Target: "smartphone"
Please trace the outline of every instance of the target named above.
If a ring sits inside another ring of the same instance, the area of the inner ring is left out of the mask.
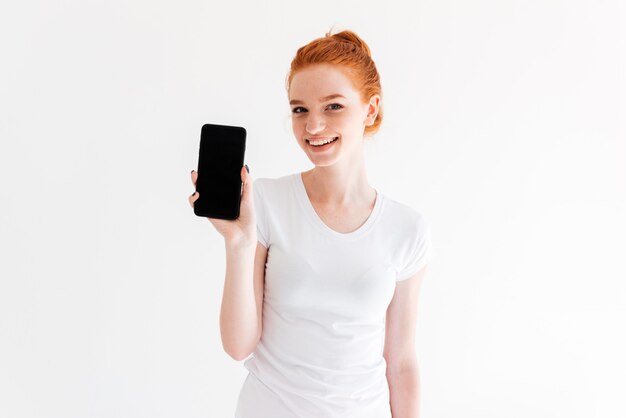
[[[239,217],[243,183],[241,179],[241,170],[244,164],[246,141],[246,131],[243,127],[214,124],[204,124],[201,131],[196,186],[196,190],[199,194],[199,198],[194,203],[194,212],[197,216],[233,220]]]

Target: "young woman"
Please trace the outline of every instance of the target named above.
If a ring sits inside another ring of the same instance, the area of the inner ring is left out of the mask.
[[[240,217],[234,221],[208,218],[225,239],[227,266],[220,320],[223,349],[236,360],[242,360],[249,373],[239,394],[236,418],[350,417],[367,418],[418,418],[419,409],[419,375],[415,345],[418,293],[432,249],[427,223],[419,212],[388,197],[368,184],[364,156],[364,138],[376,132],[382,120],[380,78],[367,44],[351,30],[321,37],[298,49],[286,81],[295,139],[315,168],[277,178],[259,178],[253,182],[246,166],[241,171],[243,186]],[[188,198],[191,205],[199,197],[196,193]],[[198,174],[191,172],[194,185]]]

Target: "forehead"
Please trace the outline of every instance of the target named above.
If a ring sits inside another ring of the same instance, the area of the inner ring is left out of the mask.
[[[353,99],[358,97],[358,93],[354,87],[347,71],[336,66],[325,64],[316,64],[295,73],[290,84],[290,88],[289,95],[290,99],[297,99],[301,100],[308,99],[314,99],[336,93],[342,94],[349,99]]]

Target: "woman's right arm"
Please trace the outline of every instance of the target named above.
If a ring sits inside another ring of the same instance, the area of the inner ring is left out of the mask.
[[[249,244],[243,245],[231,245],[226,241],[226,272],[220,316],[220,326],[222,342],[225,351],[233,358],[239,361],[247,357],[254,351],[262,334],[262,312],[264,289],[265,268],[268,250],[263,245],[257,242],[255,247]]]
[[[241,176],[243,184],[240,208],[240,216],[235,220],[227,220],[212,218],[207,218],[224,238],[226,253],[226,271],[220,316],[220,330],[223,348],[234,359],[241,360],[248,356],[256,347],[262,332],[262,313],[265,271],[265,266],[268,249],[257,241],[256,228],[256,215],[254,205],[253,181],[248,171],[242,167]],[[197,191],[188,198],[191,207],[200,195]],[[192,170],[191,177],[195,187],[198,174]]]

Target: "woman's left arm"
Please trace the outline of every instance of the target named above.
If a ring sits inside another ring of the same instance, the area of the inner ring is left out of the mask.
[[[386,377],[389,385],[391,410],[393,418],[420,418],[420,382],[415,343],[416,334],[417,308],[419,297],[419,292],[426,270],[426,266],[413,276],[403,281],[397,283],[393,298],[387,310],[384,355],[387,365]]]

